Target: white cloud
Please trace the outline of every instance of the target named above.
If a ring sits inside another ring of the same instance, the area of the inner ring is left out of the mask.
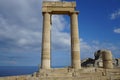
[[[81,56],[82,59],[90,57],[91,58],[93,58],[94,54],[94,53],[96,50],[97,49],[93,48],[94,47],[81,38],[80,41],[80,50],[81,54],[80,52]]]
[[[12,65],[14,65],[18,63],[15,61],[5,61],[4,63]]]
[[[110,19],[113,20],[120,17],[120,9],[117,10],[113,13],[111,14]]]
[[[90,51],[91,50],[91,46],[86,42],[83,40],[80,42],[81,49],[83,52]]]
[[[89,57],[94,58],[94,52],[98,50],[105,49],[109,50],[113,52],[113,57],[119,57],[120,55],[119,53],[120,51],[119,45],[116,45],[112,43],[106,42],[99,42],[98,40],[94,40],[90,42],[92,43],[89,43],[82,39],[80,43],[80,48],[81,46],[80,50],[81,48],[81,53],[82,59],[87,58]]]
[[[19,1],[14,0],[8,1],[10,0],[0,0],[0,35],[2,44],[4,41],[5,48],[1,45],[0,49],[6,49],[10,51],[16,51],[16,50],[20,51],[24,50],[23,51],[27,49],[29,51],[35,50],[39,51],[40,49],[42,38],[42,14],[41,10],[42,6],[42,1],[40,0],[17,0]],[[70,34],[66,32],[63,31],[67,25],[67,28],[69,24],[65,21],[64,16],[60,16],[54,15],[52,18],[53,25],[52,26],[52,38],[53,47],[59,49],[59,46],[62,49],[66,48],[67,50],[70,46]],[[53,0],[50,1],[55,1],[56,0]],[[10,46],[12,47],[9,47]]]
[[[68,31],[68,33],[64,31],[62,31],[66,28],[64,27],[69,27],[70,28],[68,25],[70,24],[68,23],[67,22],[64,18],[64,16],[59,16],[61,15],[57,16],[59,15],[53,15],[52,18],[52,36],[51,34],[52,38],[52,42],[53,46],[52,45],[53,48],[51,49],[56,50],[60,50],[58,51],[63,50],[63,51],[67,50],[67,52],[70,48],[70,34]]]
[[[116,28],[118,29],[114,29],[115,34],[116,33],[120,33],[120,28]]]
[[[41,38],[41,31],[42,25],[41,27],[42,19],[42,15],[40,11],[39,10],[41,6],[40,6],[42,2],[41,0],[38,1],[34,0],[35,1],[31,0],[17,0],[19,1],[14,0],[8,1],[10,0],[0,0],[0,13],[1,11],[0,16],[0,33],[1,41],[5,43],[4,45],[5,45],[4,47],[11,51],[11,50],[13,51],[19,49],[19,50],[21,49],[25,50],[24,49],[29,46],[29,48],[33,49],[34,50],[35,48],[40,46],[41,45],[38,46],[37,44],[39,43],[40,45]],[[0,48],[2,48],[3,45],[2,44]],[[35,46],[36,44],[36,47]],[[12,47],[9,47],[10,46]],[[18,49],[15,49],[16,48]]]
[[[93,40],[92,43],[95,44],[99,44],[99,41]]]

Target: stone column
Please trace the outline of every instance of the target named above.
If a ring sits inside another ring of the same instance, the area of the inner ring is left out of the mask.
[[[103,64],[103,68],[109,69],[113,68],[112,55],[111,51],[105,50],[103,51],[102,52]]]
[[[42,40],[42,50],[41,63],[41,69],[50,69],[50,31],[51,27],[50,22],[50,13],[46,12],[44,12],[43,15],[43,27]]]
[[[80,56],[80,49],[79,38],[78,25],[78,12],[72,12],[71,15],[71,63],[73,64],[71,64],[74,69],[81,69],[81,65]]]

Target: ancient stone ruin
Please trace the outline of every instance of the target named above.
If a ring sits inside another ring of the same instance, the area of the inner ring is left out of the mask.
[[[96,67],[96,68],[115,68],[115,67],[120,67],[120,59],[112,58],[112,53],[110,51],[107,50],[99,50],[94,53],[94,59],[91,58],[88,58],[81,61],[81,65],[82,67]],[[107,63],[112,63],[109,65],[110,64],[106,65]],[[106,59],[108,59],[106,60]],[[103,64],[103,63],[105,63]],[[106,57],[107,57],[107,58]],[[106,58],[106,59],[105,58]],[[107,62],[108,61],[108,62]]]
[[[51,50],[50,52],[51,43],[50,43],[51,38],[50,34],[51,36],[51,16],[55,14],[60,15],[69,15],[71,20],[71,52],[72,58],[71,56],[72,61],[71,59],[72,62],[71,65],[72,63],[71,67],[76,69],[80,69],[81,68],[80,57],[80,49],[79,40],[78,25],[78,14],[79,12],[75,10],[76,5],[75,2],[43,2],[42,12],[43,14],[43,33],[42,38],[43,36],[42,41],[42,56],[41,69],[48,69],[52,68],[50,66],[50,54]]]
[[[17,76],[7,77],[1,77],[0,80],[120,80],[120,59],[114,59],[112,56],[112,55],[111,51],[107,50],[98,50],[98,51],[94,53],[95,58],[94,59],[90,58],[88,58],[84,60],[80,60],[80,49],[78,26],[78,11],[76,11],[76,2],[50,2],[46,1],[48,2],[43,2],[42,10],[43,16],[43,27],[42,44],[42,52],[41,65],[40,70],[32,74],[28,75]],[[62,68],[51,68],[50,53],[52,51],[50,51],[51,33],[50,34],[51,28],[51,16],[55,14],[62,15],[69,15],[71,20],[71,65],[70,67]]]

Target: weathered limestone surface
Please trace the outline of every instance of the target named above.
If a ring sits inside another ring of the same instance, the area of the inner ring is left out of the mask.
[[[78,69],[82,68],[81,67],[80,64],[81,66],[80,59],[80,48],[79,39],[78,26],[78,12],[74,12],[72,13],[71,14],[71,51],[72,63],[72,67]]]
[[[76,11],[76,3],[74,2],[51,2],[45,1],[47,2],[43,2],[42,8],[43,18],[43,33],[42,37],[43,35],[42,46],[42,56],[41,69],[50,69],[50,36],[51,38],[50,33],[50,26],[51,20],[50,22],[51,15],[56,14],[65,14],[70,16],[71,20],[71,67],[75,69],[79,69],[81,68],[80,55],[80,46],[79,39],[78,24],[78,11]]]
[[[112,59],[113,61],[112,56],[112,55],[111,51],[105,50],[103,51],[102,52],[103,65],[103,68],[113,68],[113,64]]]
[[[95,58],[94,59],[90,58],[89,58],[82,60],[81,65],[84,67],[96,67],[101,68],[99,67],[104,68],[113,68],[120,67],[120,59],[118,58],[119,59],[112,58],[112,54],[111,51],[107,50],[99,50],[94,53]]]
[[[42,41],[42,54],[41,61],[42,59],[41,64],[41,68],[44,69],[50,69],[50,33],[51,35],[50,31],[51,27],[50,26],[50,14],[48,12],[44,12],[46,13],[43,13],[43,33],[42,38],[43,36]]]
[[[52,2],[44,1],[42,7],[43,5],[42,10],[42,12],[47,12],[45,11],[50,12],[53,14],[68,14],[70,12],[74,12],[75,11],[76,3],[74,2]]]
[[[77,69],[79,70],[73,69],[64,68],[62,69],[56,69],[46,70],[46,71],[44,70],[41,74],[40,72],[39,76],[33,75],[34,76],[30,75],[17,76],[5,77],[0,77],[0,80],[120,80],[120,68],[112,69],[95,68],[87,68]]]

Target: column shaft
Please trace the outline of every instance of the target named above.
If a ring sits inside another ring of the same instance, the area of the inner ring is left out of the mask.
[[[103,68],[108,69],[112,69],[113,67],[113,62],[112,55],[111,51],[107,50],[103,50],[105,51],[102,51],[103,64]]]
[[[72,60],[71,58],[72,62],[71,60],[72,64],[72,67],[75,69],[80,69],[81,67],[80,54],[80,46],[79,39],[78,26],[78,13],[77,12],[73,12],[71,15],[71,56]]]
[[[41,69],[50,69],[50,27],[51,29],[50,20],[50,14],[46,12],[47,13],[43,13],[43,27],[42,40],[42,50],[41,63]]]

